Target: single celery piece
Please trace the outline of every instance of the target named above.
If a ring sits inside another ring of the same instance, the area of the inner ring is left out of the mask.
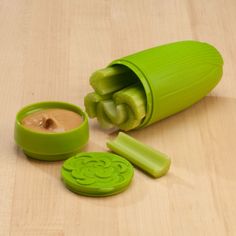
[[[96,107],[96,111],[97,119],[101,127],[101,128],[106,129],[111,129],[115,127],[114,123],[113,125],[112,123],[110,119],[109,119],[104,111],[104,110],[103,106],[101,102],[99,102]]]
[[[90,118],[95,118],[96,116],[96,110],[97,104],[101,101],[105,99],[108,99],[112,97],[110,96],[102,96],[96,93],[97,92],[92,92],[90,93],[89,93],[85,96],[84,101],[85,109],[87,113]]]
[[[124,104],[116,105],[113,100],[110,99],[108,100],[101,101],[101,102],[103,106],[104,111],[109,119],[110,119],[112,123],[117,125],[122,123],[126,121],[128,117],[128,113],[127,112]]]
[[[92,118],[96,117],[96,109],[98,102],[102,100],[102,97],[96,93],[94,92],[87,94],[84,99],[85,110],[90,118]]]
[[[126,121],[118,125],[119,129],[126,131],[136,128],[141,122],[142,119],[137,119],[134,114],[132,110],[131,111],[130,107],[125,104],[123,104],[126,108],[126,110],[128,118]]]
[[[137,81],[135,74],[127,68],[126,67],[118,66],[112,66],[114,67],[110,67],[98,70],[99,71],[94,72],[90,78],[90,83],[91,85],[98,94],[103,95],[110,94],[123,88]]]
[[[134,116],[136,120],[140,120],[145,117],[146,113],[146,98],[143,87],[139,84],[137,83],[133,85],[132,85],[117,92],[113,94],[113,100],[114,100],[116,104],[127,104],[134,114]]]
[[[170,167],[171,161],[166,155],[140,142],[124,133],[120,132],[119,133],[115,140],[107,142],[107,147],[109,148],[116,153],[124,157],[132,163],[137,166],[144,171],[148,173],[152,176],[156,178],[165,175],[168,171]]]

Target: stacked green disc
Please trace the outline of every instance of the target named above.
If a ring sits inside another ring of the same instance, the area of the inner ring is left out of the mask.
[[[134,173],[132,165],[125,159],[117,155],[111,153],[101,152],[83,152],[85,153],[80,153],[66,160],[63,165],[61,172],[63,180],[67,188],[74,192],[82,195],[91,196],[107,196],[119,193],[125,190],[131,182]]]

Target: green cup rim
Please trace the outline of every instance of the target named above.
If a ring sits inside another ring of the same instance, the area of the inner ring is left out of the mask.
[[[24,130],[30,133],[45,136],[49,136],[47,135],[54,136],[59,136],[72,133],[78,131],[84,126],[88,123],[88,117],[86,113],[78,106],[70,103],[59,101],[44,101],[42,102],[34,103],[27,105],[23,107],[17,112],[16,117],[16,124],[22,128]],[[57,133],[49,132],[43,132],[37,131],[27,128],[23,125],[22,126],[21,120],[28,115],[37,111],[39,111],[45,109],[51,109],[49,108],[56,109],[54,108],[69,110],[75,112],[80,115],[83,119],[83,122],[77,127],[64,132]]]

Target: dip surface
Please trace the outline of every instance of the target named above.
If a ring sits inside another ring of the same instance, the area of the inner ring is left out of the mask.
[[[65,132],[80,126],[83,121],[83,118],[77,113],[69,110],[61,109],[56,109],[52,108],[54,109],[46,109],[34,112],[33,113],[28,115],[22,119],[21,124],[27,128],[28,128],[35,131],[51,133],[56,133]]]

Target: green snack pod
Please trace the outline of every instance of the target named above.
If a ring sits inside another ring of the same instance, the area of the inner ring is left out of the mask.
[[[44,102],[32,104],[25,107],[20,110],[16,115],[15,128],[14,137],[15,135],[15,141],[27,156],[37,159],[42,160],[51,161],[62,160],[67,158],[77,153],[87,144],[89,137],[89,130],[88,119],[86,113],[82,111],[80,107],[72,104],[61,102],[56,102]],[[54,133],[52,132],[42,132],[25,127],[22,123],[22,120],[29,115],[41,111],[47,110],[49,109],[62,109],[73,112],[81,117],[81,122],[79,126],[67,131]]]
[[[112,62],[107,68],[116,67],[116,71],[120,68],[127,68],[136,75],[137,82],[141,83],[146,97],[146,113],[144,117],[136,128],[141,128],[172,115],[192,105],[208,94],[217,84],[221,80],[223,69],[223,60],[219,52],[212,46],[206,43],[195,41],[181,41],[160,46],[145,50],[119,59]],[[93,80],[93,85],[96,89],[96,80]],[[128,127],[125,130],[133,129]],[[122,130],[122,125],[120,127]]]

